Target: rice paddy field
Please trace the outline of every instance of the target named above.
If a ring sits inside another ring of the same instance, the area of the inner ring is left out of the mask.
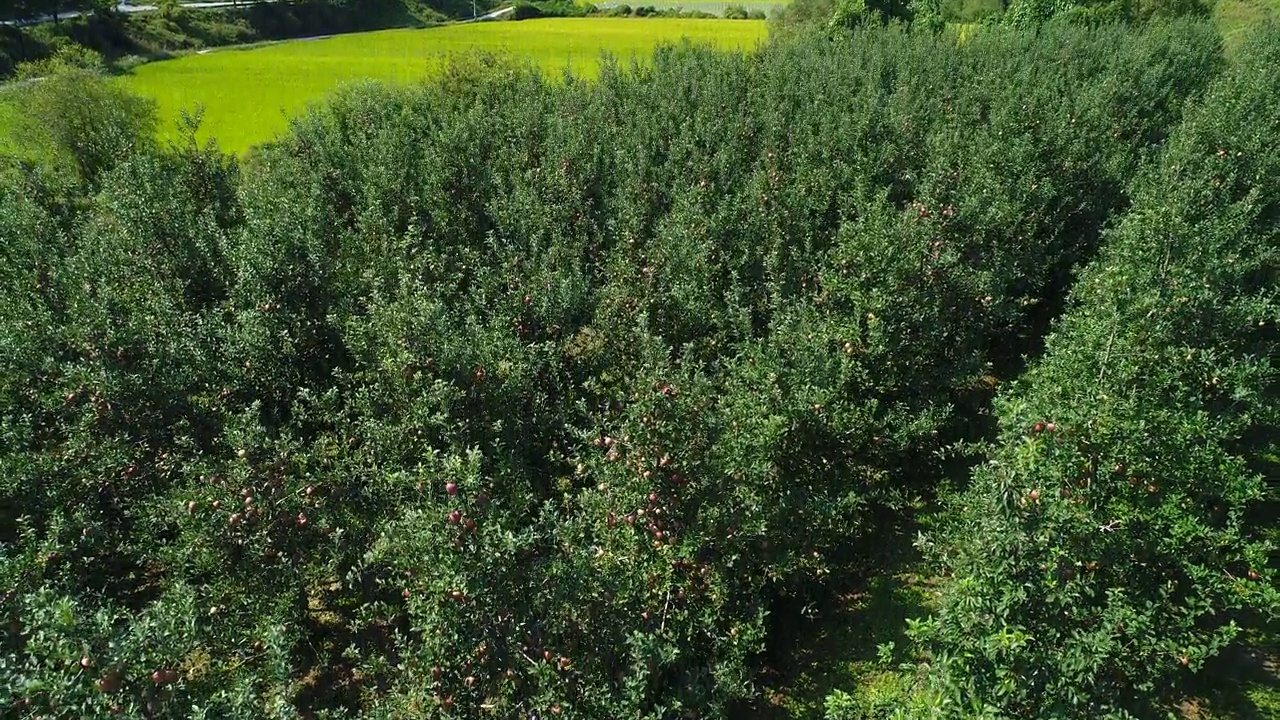
[[[289,119],[345,83],[367,79],[407,84],[436,72],[450,55],[475,51],[506,53],[531,61],[552,75],[567,69],[589,77],[597,70],[603,52],[623,60],[647,56],[657,44],[688,39],[732,50],[750,50],[765,39],[767,25],[762,21],[710,19],[644,18],[554,18],[514,22],[493,22],[351,34],[311,40],[297,40],[244,48],[226,48],[138,66],[117,80],[134,92],[157,101],[163,135],[174,134],[181,111],[203,107],[202,138],[215,138],[223,150],[241,153],[287,129]],[[5,118],[20,110],[0,101],[0,130],[8,124]]]

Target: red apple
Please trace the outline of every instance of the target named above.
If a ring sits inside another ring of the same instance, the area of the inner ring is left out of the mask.
[[[1033,427],[1033,431],[1037,433],[1043,432],[1045,428],[1045,424],[1042,422],[1037,422]]]
[[[464,526],[467,531],[474,531],[476,528],[476,522],[472,518],[468,518],[463,522]]]
[[[455,496],[459,490],[455,482],[446,482],[445,487],[446,493],[451,496]]]
[[[451,524],[456,525],[460,523],[462,519],[462,514],[459,510],[455,509],[448,514],[448,522]]]

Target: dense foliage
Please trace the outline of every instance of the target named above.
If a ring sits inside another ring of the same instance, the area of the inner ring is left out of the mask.
[[[1274,547],[1262,533],[1276,523],[1274,486],[1280,467],[1280,372],[1276,367],[1280,292],[1280,78],[1262,70],[1280,61],[1280,43],[1273,34],[1245,50],[1238,65],[1215,86],[1202,106],[1175,132],[1164,155],[1134,182],[1134,203],[1072,293],[1072,306],[1050,340],[1046,357],[998,402],[1003,445],[977,474],[975,484],[962,498],[940,554],[951,571],[939,617],[920,630],[936,644],[940,668],[960,711],[980,707],[1003,718],[1154,717],[1152,702],[1168,694],[1236,637],[1245,617],[1274,621],[1280,608],[1274,568]]]
[[[647,65],[608,66],[589,84],[481,58],[421,88],[352,87],[297,122],[290,136],[239,163],[193,141],[167,149],[140,142],[100,156],[93,141],[56,149],[74,160],[49,171],[14,164],[0,178],[0,572],[2,702],[49,717],[124,715],[234,717],[361,713],[382,717],[728,717],[799,608],[871,573],[864,548],[942,483],[963,478],[992,427],[992,389],[1021,373],[1071,292],[1076,268],[1096,256],[1145,262],[1136,229],[1158,188],[1195,170],[1175,159],[1129,184],[1175,134],[1167,159],[1260,113],[1261,93],[1233,106],[1243,69],[1205,102],[1200,97],[1224,66],[1216,33],[1202,24],[1133,29],[1050,24],[1036,33],[994,28],[967,41],[895,28],[861,28],[837,39],[809,37],[741,56],[668,46]],[[1254,217],[1224,210],[1215,245],[1170,226],[1221,278],[1252,282],[1229,313],[1189,304],[1168,317],[1168,331],[1204,338],[1206,368],[1257,400],[1247,419],[1197,426],[1207,433],[1262,426],[1276,412],[1265,363],[1228,360],[1274,349],[1272,327],[1213,336],[1212,328],[1271,311],[1264,241],[1229,223],[1276,217],[1261,197]],[[1171,440],[1125,462],[1195,462],[1188,475],[1233,467],[1218,496],[1231,520],[1160,551],[1192,564],[1207,532],[1235,543],[1251,526],[1243,508],[1259,489],[1236,459],[1259,460],[1247,446],[1197,456]],[[1154,538],[1179,525],[1180,481],[1167,481],[1159,504],[1116,495]],[[57,98],[102,90],[84,73],[31,90]],[[1082,392],[1056,358],[1070,318],[1028,386],[1042,375]],[[1248,160],[1221,187],[1271,176],[1270,160]],[[933,622],[938,648],[963,641],[950,613]],[[1091,696],[1090,682],[1066,673],[1045,691]],[[1145,367],[1117,340],[1114,382]],[[1195,596],[1215,610],[1235,607],[1216,579]],[[1065,409],[1039,447],[1080,432]],[[1265,572],[1264,546],[1240,545],[1249,570]],[[1070,449],[1036,467],[1046,489]],[[979,518],[1019,531],[1013,508]],[[1019,567],[1031,545],[982,571]],[[1132,401],[1164,407],[1156,384]],[[979,499],[998,473],[984,468],[973,491]],[[1064,502],[1053,523],[1093,508]],[[1142,270],[1182,268],[1177,252]],[[1180,607],[1151,584],[1141,598]],[[84,122],[75,137],[112,132]],[[1009,428],[1023,411],[999,405]],[[1137,319],[1139,302],[1116,306]]]

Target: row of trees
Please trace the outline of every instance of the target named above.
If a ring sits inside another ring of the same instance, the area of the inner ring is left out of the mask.
[[[110,11],[118,5],[114,0],[12,0],[0,8],[0,20],[9,20],[26,21],[39,18],[50,18],[56,21],[65,13],[76,11],[85,12]]]
[[[1052,23],[1036,32],[998,27],[966,41],[892,26],[776,43],[750,56],[666,46],[647,65],[606,65],[597,81],[556,78],[488,57],[458,63],[425,87],[350,87],[242,164],[194,141],[155,147],[147,108],[84,72],[29,86],[27,145],[45,148],[45,168],[11,163],[0,176],[0,580],[2,702],[45,717],[367,715],[373,717],[730,718],[798,612],[880,571],[868,553],[889,527],[987,459],[936,544],[948,577],[939,616],[918,626],[932,671],[902,712],[980,709],[1011,717],[1088,717],[1154,707],[1176,693],[1183,674],[1159,664],[1180,650],[1196,668],[1231,638],[1229,609],[1275,612],[1269,546],[1257,540],[1260,487],[1250,468],[1274,441],[1275,263],[1273,181],[1275,83],[1258,81],[1280,46],[1274,31],[1226,77],[1217,33],[1204,24],[1087,28]],[[1042,363],[993,406],[995,389],[1020,376],[1071,295],[1075,298]]]
[[[780,11],[775,24],[784,30],[790,27],[822,27],[831,30],[851,28],[866,24],[899,21],[916,23],[936,31],[948,23],[1002,24],[1030,29],[1059,16],[1071,21],[1089,24],[1124,21],[1139,22],[1189,16],[1206,17],[1210,6],[1197,0],[796,0]]]

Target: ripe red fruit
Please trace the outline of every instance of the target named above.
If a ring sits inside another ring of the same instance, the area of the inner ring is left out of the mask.
[[[402,595],[405,599],[409,599],[411,595],[410,591],[407,589],[402,590]]]
[[[607,516],[606,521],[607,526],[611,528],[615,527],[617,523],[617,519],[614,513],[610,512]]]
[[[476,523],[472,518],[467,518],[464,522],[464,526],[467,531],[474,531],[476,528]]]
[[[645,611],[641,613],[642,620],[643,619],[647,621],[648,621],[650,617],[649,611]]]
[[[558,661],[561,669],[568,669],[570,665],[570,659],[564,656],[561,656]]]
[[[309,497],[314,495],[317,489],[313,486],[307,486],[304,491],[304,494]]]
[[[447,709],[453,709],[455,702],[452,696],[446,696],[442,701],[443,707]]]
[[[455,496],[459,490],[455,482],[446,482],[445,487],[446,493],[451,496]]]
[[[624,521],[627,525],[632,526],[635,522],[635,515],[629,514],[624,517]]]
[[[161,685],[164,684],[165,675],[163,671],[157,670],[152,672],[150,676],[153,683],[157,685]]]
[[[1033,427],[1033,431],[1037,433],[1043,432],[1045,428],[1045,424],[1041,422],[1037,422]]]
[[[164,673],[164,680],[165,684],[171,684],[177,682],[179,679],[179,673],[174,670],[165,670]]]
[[[552,659],[552,653],[548,650],[544,650],[543,656],[545,661],[550,662]]]
[[[443,673],[442,667],[436,666],[431,669],[432,678],[438,682],[442,677]]]
[[[1253,570],[1249,570],[1247,575],[1249,579],[1255,581],[1260,579],[1260,575],[1257,571]]]
[[[1045,426],[1045,430],[1049,432],[1056,432],[1056,423],[1050,422]]]
[[[464,684],[469,688],[474,687],[477,681],[474,676],[467,676],[464,680]]]
[[[1032,489],[1028,494],[1029,499],[1033,501],[1038,501],[1040,497],[1040,492],[1036,489]]]
[[[237,513],[233,513],[228,519],[228,523],[232,526],[238,526],[242,522],[243,518],[242,514]]]
[[[658,502],[658,495],[655,493],[650,493],[648,497],[650,503],[652,504]]]
[[[87,669],[91,668],[93,665],[92,659],[87,656],[81,656],[83,657],[79,660],[79,664],[82,668]]]
[[[296,518],[296,523],[298,527],[305,527],[309,521],[307,517],[303,512],[299,512]]]
[[[1188,666],[1189,664],[1189,658],[1185,656],[1183,656],[1179,658],[1179,663],[1183,666]]]
[[[451,511],[448,515],[448,522],[451,524],[456,525],[460,523],[462,519],[462,513],[456,509]]]

